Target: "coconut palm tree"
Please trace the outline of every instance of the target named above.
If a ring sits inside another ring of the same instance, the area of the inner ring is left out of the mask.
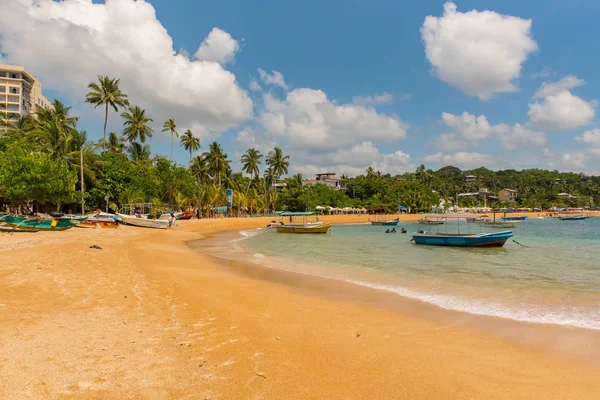
[[[268,157],[267,155],[266,163],[272,171],[276,177],[280,177],[280,176],[288,173],[289,164],[289,156],[284,156],[282,151],[279,147],[275,147],[273,151],[269,152]]]
[[[179,137],[179,135],[177,131],[176,130],[176,125],[175,120],[171,118],[171,119],[168,120],[164,122],[162,132],[166,132],[170,130],[172,138],[172,143],[170,157],[171,162],[172,160],[172,156],[174,144],[174,137]]]
[[[198,151],[201,147],[199,138],[195,137],[192,132],[189,128],[181,137],[180,142],[181,140],[181,146],[183,146],[187,152],[188,150],[190,154],[190,162],[192,159],[192,153]]]
[[[133,107],[130,107],[127,112],[123,112],[121,115],[125,120],[123,134],[128,142],[133,143],[139,138],[141,143],[145,143],[147,137],[152,137],[153,129],[148,124],[153,121],[152,119],[147,117],[144,110],[137,106]]]
[[[216,141],[210,144],[208,152],[204,154],[205,159],[206,159],[209,171],[214,181],[215,177],[218,179],[218,186],[221,186],[221,180],[222,176],[227,174],[230,169],[230,165],[231,161],[227,159],[227,154],[223,152],[223,151],[220,145]]]
[[[107,146],[110,151],[122,153],[125,147],[125,138],[122,136],[118,136],[115,132],[111,132],[109,135]]]
[[[200,184],[206,184],[211,177],[210,177],[207,163],[205,158],[201,156],[197,156],[193,158],[190,169],[197,182]]]
[[[133,161],[138,162],[149,159],[151,154],[150,145],[143,145],[137,142],[132,142],[129,148],[129,155]]]
[[[107,76],[98,76],[98,83],[93,82],[88,85],[89,92],[86,95],[86,103],[94,104],[94,108],[104,104],[105,108],[105,114],[103,143],[106,144],[106,135],[109,106],[113,108],[116,113],[119,107],[125,108],[130,105],[126,94],[123,93],[119,87],[120,83],[120,79],[110,78]]]
[[[259,165],[263,163],[260,161],[263,156],[258,150],[252,148],[247,150],[245,154],[243,154],[240,160],[242,164],[242,171],[250,174],[250,181],[246,190],[246,196],[251,184],[255,176],[259,175]]]

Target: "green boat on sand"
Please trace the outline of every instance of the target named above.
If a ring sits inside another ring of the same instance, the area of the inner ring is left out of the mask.
[[[69,229],[75,226],[80,221],[58,220],[54,219],[50,220],[27,219],[26,217],[10,216],[8,215],[1,218],[0,221],[4,222],[8,225],[17,227],[23,230],[32,229],[30,230],[51,231],[61,231]]]

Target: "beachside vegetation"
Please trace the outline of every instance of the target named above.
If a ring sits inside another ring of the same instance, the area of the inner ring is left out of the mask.
[[[210,215],[214,207],[227,205],[226,189],[233,189],[231,215],[261,215],[284,209],[294,211],[314,210],[317,206],[364,208],[379,212],[395,212],[402,205],[410,212],[428,211],[441,205],[447,207],[456,203],[461,207],[482,205],[479,199],[456,196],[460,193],[478,192],[484,187],[492,196],[505,187],[518,191],[514,202],[493,202],[494,208],[509,207],[548,208],[552,206],[594,206],[600,202],[600,177],[535,169],[493,171],[484,167],[465,171],[451,165],[434,171],[421,164],[414,172],[397,175],[385,174],[370,166],[364,174],[346,178],[346,190],[334,190],[322,184],[305,186],[302,174],[289,175],[293,160],[279,147],[263,153],[254,148],[247,149],[239,159],[240,171],[234,171],[231,158],[219,142],[213,140],[202,154],[200,140],[189,128],[180,135],[175,120],[171,118],[163,123],[161,130],[171,134],[171,151],[169,158],[153,153],[150,143],[154,133],[152,116],[139,106],[130,106],[128,97],[120,88],[120,79],[100,75],[96,83],[90,83],[85,102],[104,107],[103,137],[97,142],[89,140],[87,133],[78,128],[79,120],[72,115],[70,107],[55,99],[52,108],[38,110],[35,115],[4,121],[0,131],[0,200],[17,207],[27,202],[36,201],[39,206],[77,211],[83,199],[87,210],[110,208],[114,210],[133,203],[169,204],[180,209],[198,208],[202,215]],[[122,110],[122,132],[106,132],[109,110]],[[185,166],[172,161],[175,137],[179,137],[181,147],[189,153],[189,163]],[[80,177],[81,160],[83,160],[83,183]],[[0,117],[6,117],[6,110],[0,110]]]

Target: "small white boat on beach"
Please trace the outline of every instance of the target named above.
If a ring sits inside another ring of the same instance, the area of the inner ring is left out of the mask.
[[[162,229],[168,229],[171,225],[171,220],[167,219],[150,219],[134,215],[116,214],[125,224],[141,227],[149,228]]]

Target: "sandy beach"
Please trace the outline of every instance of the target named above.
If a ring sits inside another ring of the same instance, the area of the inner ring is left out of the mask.
[[[182,221],[177,229],[162,231],[124,226],[117,230],[101,229],[0,236],[0,398],[5,399],[174,399],[475,399],[590,399],[598,397],[600,370],[597,365],[553,351],[525,345],[453,322],[452,318],[437,321],[362,301],[346,301],[343,296],[321,296],[314,292],[337,290],[322,283],[314,291],[306,290],[291,277],[285,281],[270,279],[268,270],[253,274],[237,273],[188,243],[222,232],[266,226],[270,218]],[[321,219],[336,223],[367,222],[368,216],[325,216]],[[89,248],[95,244],[102,250]]]

